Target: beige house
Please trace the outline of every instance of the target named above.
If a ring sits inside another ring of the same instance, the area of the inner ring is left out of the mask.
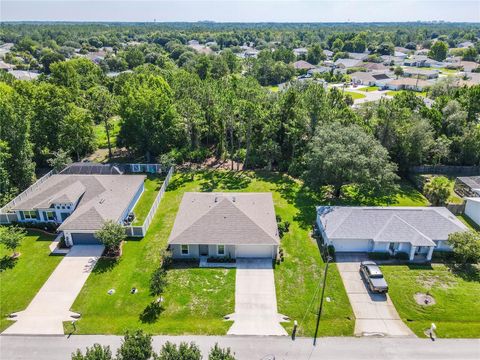
[[[173,257],[177,259],[196,259],[201,257],[252,258],[276,258],[280,241],[272,197],[271,193],[207,193],[192,192],[184,194],[168,242]]]

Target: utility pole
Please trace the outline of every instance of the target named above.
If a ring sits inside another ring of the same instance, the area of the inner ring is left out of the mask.
[[[316,326],[313,345],[315,346],[316,344],[317,337],[321,315],[323,307],[324,295],[326,283],[326,280],[328,271],[329,263],[332,259],[329,255],[327,258],[326,266],[324,274],[322,291],[321,295],[321,299],[318,313],[317,318]]]

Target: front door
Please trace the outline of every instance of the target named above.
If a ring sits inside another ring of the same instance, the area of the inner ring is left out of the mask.
[[[199,250],[200,256],[207,256],[209,255],[208,246],[209,245],[199,245]]]

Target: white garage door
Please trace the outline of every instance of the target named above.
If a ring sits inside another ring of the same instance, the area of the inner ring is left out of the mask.
[[[236,257],[251,258],[272,258],[273,246],[267,245],[236,245]]]
[[[344,239],[342,240],[334,240],[333,243],[336,252],[366,252],[371,251],[372,245],[370,240],[350,239]]]

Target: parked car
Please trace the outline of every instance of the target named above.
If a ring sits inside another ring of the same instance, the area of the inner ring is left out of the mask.
[[[388,293],[388,285],[380,269],[376,263],[372,261],[362,261],[360,267],[360,271],[364,277],[367,282],[369,287],[372,292],[384,293]]]

